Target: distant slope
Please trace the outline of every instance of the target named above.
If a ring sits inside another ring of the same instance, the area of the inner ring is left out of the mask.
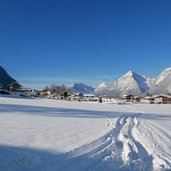
[[[106,83],[102,83],[96,87],[95,92],[97,94],[98,94],[102,93],[103,95],[103,90],[104,92],[107,86],[107,84]]]
[[[157,78],[155,84],[150,88],[149,92],[152,94],[171,94],[171,68],[166,68]]]
[[[75,83],[71,88],[73,92],[78,93],[94,93],[94,89],[95,90],[92,86],[85,85],[87,84],[79,83]]]
[[[0,66],[0,87],[4,88],[8,88],[10,86],[8,85],[16,81],[15,79],[14,79],[10,76],[9,75],[4,68]]]

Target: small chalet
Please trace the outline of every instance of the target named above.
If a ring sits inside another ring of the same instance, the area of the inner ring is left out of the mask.
[[[10,84],[10,94],[13,95],[18,95],[16,96],[21,95],[22,89],[23,86],[21,85],[17,82],[12,82],[14,83]]]
[[[72,100],[77,101],[84,101],[83,97],[85,96],[81,93],[74,93],[72,96]]]
[[[96,101],[96,103],[99,99],[99,98],[92,94],[86,94],[80,93],[76,93],[74,94],[72,99],[76,101]]]
[[[146,96],[145,98],[144,96],[143,102],[147,103],[154,104],[154,102],[155,98],[152,96]]]
[[[33,94],[34,92],[32,89],[28,88],[22,88],[21,92],[21,96],[29,97],[35,95]]]
[[[45,98],[49,98],[47,97],[51,95],[51,92],[49,90],[43,89],[45,90],[42,90],[38,93],[40,93],[40,97]]]
[[[131,100],[133,104],[134,103],[139,103],[141,101],[141,97],[139,96],[132,96]]]
[[[156,104],[171,104],[171,96],[167,95],[157,95],[159,96],[155,96],[154,101]]]
[[[60,93],[59,95],[55,96],[55,99],[62,100],[67,100],[71,101],[73,96],[72,95],[70,92],[65,91],[65,92]]]
[[[10,91],[20,91],[21,90],[23,86],[21,85],[17,82],[12,82],[14,83],[10,84]]]
[[[99,102],[102,103],[116,103],[117,101],[118,100],[111,96],[103,96],[99,98]]]
[[[100,99],[95,96],[96,95],[91,94],[83,94],[85,102],[86,101],[98,101]]]
[[[131,100],[133,96],[134,95],[128,94],[126,94],[122,96],[122,99],[126,102],[131,102]]]

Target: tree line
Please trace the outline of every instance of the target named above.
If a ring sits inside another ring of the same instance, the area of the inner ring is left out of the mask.
[[[57,85],[53,84],[49,86],[44,87],[46,88],[44,89],[50,91],[51,94],[54,95],[59,95],[63,94],[67,92],[68,93],[72,93],[72,89],[70,87],[63,84],[61,85]]]

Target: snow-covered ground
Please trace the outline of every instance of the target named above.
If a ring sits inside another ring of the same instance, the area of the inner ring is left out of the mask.
[[[156,171],[171,170],[171,105],[157,105],[143,104],[137,105],[125,104],[121,105],[113,104],[106,104],[79,102],[71,102],[51,100],[41,99],[30,99],[18,98],[0,97],[0,171],[89,171],[111,171],[115,170],[124,171]]]

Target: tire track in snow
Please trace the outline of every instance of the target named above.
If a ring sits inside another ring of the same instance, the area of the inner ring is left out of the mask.
[[[165,146],[162,145],[164,144],[169,146],[168,149],[170,148],[171,149],[170,143],[169,143],[171,139],[170,135],[165,131],[156,125],[148,121],[144,122],[143,122],[146,127],[146,131],[149,133],[145,135],[146,143],[147,148],[152,155],[153,157],[153,166],[154,170],[158,169],[159,170],[171,170],[171,155],[168,153],[170,152],[166,150]],[[161,143],[162,141],[164,143]],[[158,143],[159,141],[160,143]],[[151,133],[152,132],[154,133]]]
[[[59,166],[59,170],[63,171],[70,170],[77,170],[77,168],[78,166],[81,171],[93,170],[97,170],[95,169],[98,168],[99,163],[100,164],[107,158],[111,155],[112,155],[112,150],[113,152],[115,144],[114,141],[116,135],[117,137],[119,133],[125,123],[124,123],[125,118],[122,116],[117,119],[117,120],[114,128],[107,134],[94,141],[89,144],[83,146],[77,149],[70,153],[70,156],[73,157],[69,159],[63,163],[59,162],[60,168]],[[113,122],[109,119],[106,117],[104,118],[108,121],[108,126],[112,126],[113,128]],[[119,153],[117,156],[118,159],[119,155]],[[105,168],[102,169],[105,170]],[[86,162],[86,166],[85,164]]]
[[[123,171],[127,170],[128,171],[148,171],[152,170],[152,159],[151,157],[141,143],[136,140],[135,139],[132,134],[132,131],[138,127],[139,122],[138,118],[141,114],[124,114],[116,120],[115,127],[112,121],[107,117],[108,125],[112,127],[112,130],[107,134],[94,141],[89,144],[83,146],[69,153],[65,154],[58,159],[58,161],[55,161],[48,166],[42,170],[52,170],[49,168],[56,168],[56,170],[65,171],[75,170],[88,171],[101,171],[99,170],[107,171],[114,170]]]
[[[119,138],[119,140],[123,142],[123,150],[121,155],[125,165],[124,167],[127,167],[127,169],[132,170],[136,170],[147,171],[152,170],[152,159],[151,157],[141,143],[134,138],[133,134],[133,130],[137,128],[139,124],[138,116],[139,118],[140,114],[132,114],[126,119],[126,123],[123,127],[118,138]]]

